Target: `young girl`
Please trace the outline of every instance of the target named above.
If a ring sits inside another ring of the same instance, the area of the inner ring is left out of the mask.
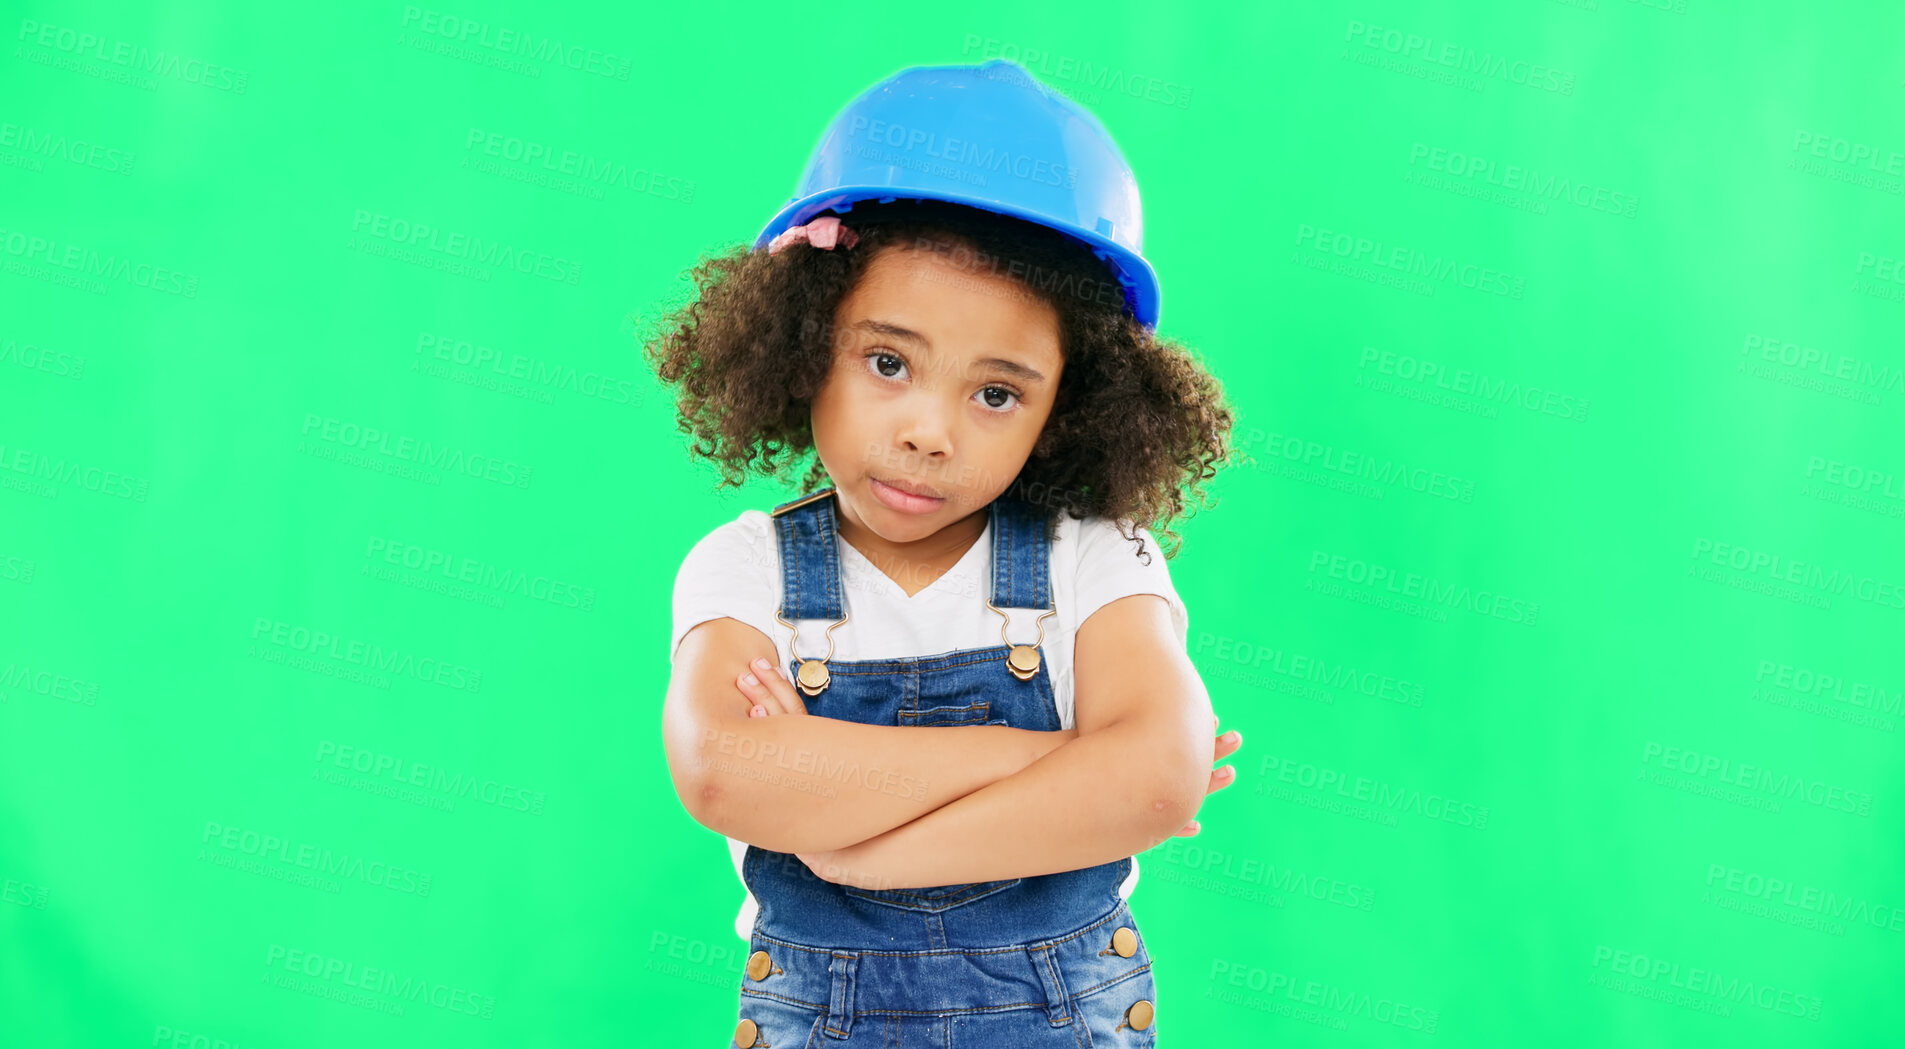
[[[1189,617],[1149,540],[1225,457],[1232,416],[1215,381],[1181,347],[1157,338],[1158,281],[1140,253],[1143,229],[1135,179],[1098,120],[1010,62],[905,69],[861,95],[837,116],[813,154],[800,190],[752,246],[703,260],[693,271],[700,295],[667,318],[646,351],[664,381],[680,385],[679,426],[734,485],[750,470],[782,477],[811,451],[801,497],[719,526],[690,550],[677,577],[664,737],[676,790],[692,817],[726,836],[747,894],[735,931],[749,942],[733,1048],[1154,1046],[1157,1028],[1151,958],[1127,904],[1139,852],[1196,829],[1196,808],[1233,773],[1209,768],[1241,745],[1236,732],[1209,742],[1215,715],[1185,651]]]

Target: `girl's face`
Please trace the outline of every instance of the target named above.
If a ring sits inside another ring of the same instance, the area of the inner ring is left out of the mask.
[[[981,512],[1017,478],[1052,410],[1063,365],[1058,315],[1054,309],[1012,281],[959,263],[974,256],[896,246],[880,251],[836,310],[832,368],[812,403],[812,424],[818,455],[838,490],[837,503],[843,534],[871,532],[892,545],[921,540]]]

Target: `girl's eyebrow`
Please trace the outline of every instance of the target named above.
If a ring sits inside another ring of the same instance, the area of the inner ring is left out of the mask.
[[[862,331],[930,348],[930,340],[920,333],[895,324],[874,319],[863,319],[847,326],[851,330]],[[975,363],[1029,383],[1042,383],[1045,378],[1042,373],[1020,362],[1000,357],[979,358]]]

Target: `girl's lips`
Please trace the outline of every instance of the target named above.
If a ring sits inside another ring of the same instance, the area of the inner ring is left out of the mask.
[[[933,512],[945,503],[944,498],[932,498],[910,494],[873,478],[869,478],[870,486],[875,497],[888,507],[900,512],[912,514],[923,514]]]

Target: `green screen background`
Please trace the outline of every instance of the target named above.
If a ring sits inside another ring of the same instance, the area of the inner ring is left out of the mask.
[[[13,6],[0,71],[0,1038],[6,1046],[707,1045],[732,1032],[744,949],[730,928],[742,893],[720,837],[687,818],[667,777],[659,735],[673,574],[691,544],[721,522],[796,494],[765,483],[717,493],[637,354],[641,319],[682,298],[697,255],[749,239],[787,197],[825,121],[854,94],[904,65],[1014,57],[1100,114],[1136,167],[1165,304],[1160,332],[1193,347],[1226,387],[1247,461],[1223,472],[1169,567],[1191,613],[1191,651],[1225,726],[1245,733],[1237,783],[1208,799],[1201,834],[1147,852],[1132,904],[1155,961],[1163,1045],[1878,1045],[1897,1037],[1905,930],[1904,717],[1905,405],[1905,66],[1896,11],[1679,0],[1569,3],[865,8],[364,4],[283,13],[258,4]],[[401,223],[509,247],[528,273],[392,240]],[[552,180],[531,157],[573,152],[623,171],[621,180]],[[579,65],[505,49],[503,31],[557,43]],[[462,466],[418,464],[424,444]]]

